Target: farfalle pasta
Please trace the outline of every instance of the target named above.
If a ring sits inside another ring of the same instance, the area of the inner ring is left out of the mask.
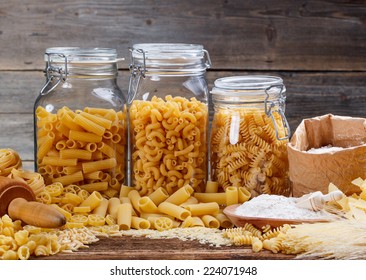
[[[195,191],[203,191],[206,181],[207,171],[207,150],[206,145],[207,139],[208,110],[207,105],[199,101],[195,98],[188,99],[181,97],[166,96],[164,101],[162,98],[154,97],[149,101],[143,101],[137,100],[133,101],[130,107],[130,114],[132,145],[132,178],[133,186],[139,191],[141,195],[148,195],[152,193],[161,186],[170,194],[187,184],[191,185]]]
[[[275,123],[278,129],[278,138],[284,137],[285,133],[280,115],[273,113],[273,118],[268,117],[263,110],[253,108],[229,109],[222,108],[216,111],[213,121],[211,139],[211,161],[212,179],[218,182],[220,187],[225,190],[230,187],[245,187],[250,193],[252,197],[262,193],[269,194],[290,195],[291,190],[290,183],[288,179],[288,164],[286,147],[288,140],[278,140],[276,134]]]

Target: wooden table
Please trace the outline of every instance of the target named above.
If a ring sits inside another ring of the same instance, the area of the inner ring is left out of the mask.
[[[275,254],[265,250],[259,253],[253,253],[250,247],[234,246],[216,247],[205,244],[201,244],[197,241],[182,241],[176,238],[172,239],[151,239],[143,237],[134,237],[125,236],[119,237],[100,238],[98,242],[89,245],[89,248],[80,249],[72,253],[60,253],[52,256],[44,257],[32,257],[32,259],[63,260],[155,260],[212,260],[216,259],[221,260],[253,259],[268,260],[289,260],[294,258],[294,255]]]

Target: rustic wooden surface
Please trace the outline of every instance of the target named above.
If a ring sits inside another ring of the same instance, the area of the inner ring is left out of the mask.
[[[320,0],[305,1],[279,0],[274,1],[258,0],[245,1],[239,0],[191,0],[185,1],[127,0],[93,1],[69,0],[62,1],[50,0],[0,0],[0,111],[1,125],[0,148],[13,148],[20,153],[25,169],[33,169],[33,104],[44,82],[43,71],[44,66],[43,55],[46,48],[56,46],[107,47],[116,48],[120,56],[127,59],[120,64],[119,84],[126,95],[129,75],[128,70],[129,58],[128,47],[136,43],[148,42],[195,43],[203,44],[210,54],[214,66],[207,73],[210,89],[215,79],[224,76],[250,74],[267,74],[283,76],[287,91],[287,106],[286,115],[293,132],[302,119],[330,113],[350,116],[365,117],[366,81],[366,1],[342,1]],[[148,240],[154,250],[148,250],[144,239],[111,238],[103,240],[76,253],[50,257],[70,259],[129,258],[139,259],[146,258],[224,258],[292,258],[288,256],[268,254],[253,255],[250,251],[237,248],[207,248],[194,242],[164,241]]]
[[[47,257],[37,257],[33,259],[72,260],[72,259],[95,260],[101,259],[108,260],[118,259],[131,260],[158,260],[162,259],[177,260],[211,260],[215,259],[220,260],[250,259],[271,260],[289,260],[294,258],[294,255],[273,254],[271,251],[263,251],[259,253],[253,253],[250,247],[236,246],[224,246],[218,247],[205,244],[201,244],[197,241],[181,241],[177,239],[147,239],[143,237],[114,237],[110,238],[102,238],[96,243],[89,245],[89,248],[81,249],[79,251],[71,253],[62,253]]]

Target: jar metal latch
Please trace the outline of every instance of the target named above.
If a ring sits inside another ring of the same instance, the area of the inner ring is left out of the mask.
[[[67,68],[68,63],[67,56],[61,53],[45,53],[46,56],[47,54],[47,65],[45,71],[44,71],[47,78],[46,84],[43,86],[40,92],[41,95],[45,95],[47,94],[56,88],[60,83],[61,82],[65,82],[67,78],[68,70],[68,66]],[[64,67],[57,67],[53,65],[52,64],[52,56],[56,56],[62,58],[64,61]],[[53,85],[48,89],[47,89],[50,85],[53,82],[54,78],[58,78],[54,85]]]
[[[129,65],[129,69],[133,77],[136,77],[137,74],[139,74],[144,78],[145,78],[146,68],[146,57],[145,52],[141,49],[137,49],[129,48],[129,50],[131,54],[131,64]],[[143,66],[139,65],[136,65],[135,62],[133,54],[133,51],[136,51],[142,54],[143,58]]]
[[[265,106],[265,112],[268,117],[271,117],[272,121],[274,125],[276,137],[279,140],[286,140],[290,138],[291,133],[289,124],[284,114],[284,112],[281,107],[285,104],[285,99],[282,94],[283,93],[284,85],[272,85],[265,90],[266,96],[264,104]],[[277,103],[278,105],[276,109],[276,102],[272,101],[269,100],[270,95],[269,94],[269,90],[276,87],[281,89],[280,90],[280,97]],[[285,134],[283,137],[280,137],[279,132],[279,127],[275,119],[273,113],[276,112],[280,115]]]

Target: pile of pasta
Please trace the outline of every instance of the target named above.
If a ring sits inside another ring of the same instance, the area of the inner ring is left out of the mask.
[[[225,189],[230,186],[238,187],[245,186],[251,193],[253,197],[262,194],[273,194],[289,196],[291,192],[291,187],[288,176],[288,163],[286,146],[288,142],[287,140],[278,140],[276,134],[274,123],[275,122],[278,129],[278,137],[282,138],[285,134],[280,114],[273,113],[273,118],[267,117],[263,109],[231,109],[218,109],[213,119],[211,139],[211,162],[212,180],[219,182],[221,188]]]
[[[27,225],[23,227],[20,220],[13,221],[8,215],[0,216],[0,260],[24,260],[28,259],[32,256],[47,256],[56,254],[60,252],[71,251],[75,251],[79,249],[88,247],[88,244],[98,241],[98,238],[90,231],[86,228],[80,229],[69,229],[63,230],[53,229],[43,229]]]
[[[164,100],[155,96],[149,101],[143,101],[137,100],[132,102],[129,113],[130,115],[132,144],[132,178],[133,186],[138,190],[141,195],[149,195],[157,188],[162,187],[166,189],[169,194],[189,183],[195,191],[203,191],[207,175],[206,169],[207,165],[207,138],[208,110],[207,105],[199,101],[195,98],[188,99],[181,97],[166,96]]]
[[[126,152],[126,117],[125,113],[121,111],[117,112],[112,109],[91,108],[87,107],[82,110],[73,111],[66,107],[61,108],[55,114],[49,112],[44,108],[40,106],[36,109],[37,127],[37,159],[38,171],[43,177],[47,185],[58,181],[64,185],[75,184],[79,185],[84,189],[90,191],[96,190],[101,192],[106,196],[111,197],[118,196],[121,185],[125,178]]]
[[[93,229],[105,232],[118,230],[141,229],[153,229],[161,231],[179,227],[184,228],[192,227],[223,228],[229,228],[234,226],[222,211],[223,206],[242,203],[250,199],[250,193],[244,188],[227,188],[226,192],[219,193],[215,192],[218,187],[217,183],[209,181],[206,185],[206,192],[202,193],[195,192],[191,185],[186,185],[169,195],[162,186],[147,196],[141,196],[137,189],[123,185],[120,191],[119,197],[107,198],[97,191],[89,192],[76,185],[68,185],[64,187],[61,183],[57,182],[47,185],[43,191],[37,196],[37,200],[43,203],[51,205],[60,211],[68,219],[65,228],[100,227]]]

